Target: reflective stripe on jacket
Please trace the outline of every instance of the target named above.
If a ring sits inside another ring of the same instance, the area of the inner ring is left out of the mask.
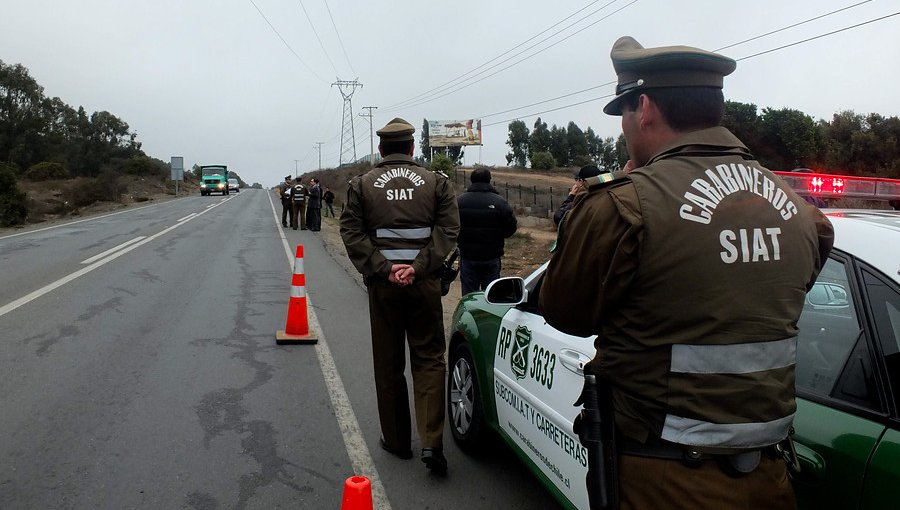
[[[622,421],[649,425],[649,433],[666,440],[705,449],[747,449],[774,444],[786,437],[795,411],[794,382],[797,324],[807,288],[820,269],[816,222],[808,204],[777,177],[754,160],[744,146],[723,127],[692,133],[629,174],[633,186],[617,188],[611,193],[635,192],[643,224],[637,269],[627,298],[617,305],[598,339],[600,367],[618,388],[613,397]]]
[[[411,263],[418,279],[434,275],[455,245],[459,229],[459,219],[455,195],[446,177],[418,165],[408,155],[390,154],[368,173],[350,180],[346,207],[341,217],[341,233],[349,258],[363,275],[386,277],[393,263]]]

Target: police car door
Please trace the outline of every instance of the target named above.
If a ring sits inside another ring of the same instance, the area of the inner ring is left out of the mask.
[[[560,492],[578,508],[588,508],[585,478],[587,467],[586,449],[581,445],[571,426],[579,409],[572,405],[581,392],[583,381],[582,366],[594,356],[593,339],[566,335],[549,326],[536,310],[537,292],[545,265],[525,281],[529,294],[528,302],[512,308],[502,318],[494,364],[495,392],[499,425],[510,438]]]

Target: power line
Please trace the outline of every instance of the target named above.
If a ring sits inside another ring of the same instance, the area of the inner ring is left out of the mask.
[[[527,108],[538,105],[579,94],[591,90],[615,84],[616,80],[615,80],[577,91],[569,93],[549,99],[540,101],[519,107],[513,108],[490,114],[481,116],[482,119],[507,113],[517,110]]]
[[[529,114],[501,121],[483,124],[483,127],[487,127],[499,124],[501,124],[517,120],[521,117],[529,117],[539,115],[556,111],[592,102],[607,98],[615,97],[615,94],[608,94],[606,95],[586,100],[570,104],[555,108]]]
[[[895,16],[900,15],[900,11],[894,13],[870,20],[850,26],[823,34],[792,43],[768,50],[736,59],[737,61],[741,61],[797,45],[824,37],[862,26],[868,24]]]
[[[872,0],[864,0],[864,1],[845,7],[790,25],[769,32],[761,35],[757,36],[713,50],[714,52],[718,52],[730,48],[768,36],[792,28],[823,18],[842,11],[850,9],[871,1]]]
[[[323,0],[330,19],[338,39],[340,45],[346,60],[353,74],[357,75],[350,61],[350,60],[335,23],[329,6],[327,0]]]
[[[842,11],[870,2],[872,0],[867,0],[824,14],[796,23],[735,43],[713,50],[717,52],[729,48],[733,47],[765,37],[812,21],[817,20]],[[553,98],[540,101],[526,105],[505,110],[481,116],[481,118],[487,118],[522,109],[531,107],[561,99],[606,86],[615,84],[616,80],[605,83],[558,96]]]
[[[327,51],[320,37],[315,28],[315,26],[312,21],[302,1],[303,0],[298,0],[298,4],[299,3],[313,32],[319,43],[321,48],[327,59],[331,65],[336,75],[340,73],[337,70],[333,61]]]
[[[740,61],[747,60],[762,55],[770,53],[818,39],[889,18],[895,16],[900,15],[900,11],[894,13],[849,26],[792,43],[736,59],[736,61]],[[520,119],[522,117],[531,117],[565,109],[608,98],[614,97],[615,93],[585,100],[542,111],[519,116],[501,121],[483,124],[483,127],[487,127],[505,123]],[[526,107],[515,108],[506,111],[512,111]],[[607,85],[615,83],[610,81]],[[585,89],[581,92],[591,89]]]
[[[406,103],[413,102],[418,99],[457,81],[484,67],[494,61],[508,54],[566,21],[599,1],[600,0],[594,0],[566,17],[540,32],[500,54],[461,75],[425,92],[391,106],[388,108],[395,108]],[[599,9],[580,19],[579,22],[588,17],[605,8],[616,1],[615,0],[606,4]],[[564,28],[553,34],[554,36],[566,28]]]
[[[402,110],[410,107],[419,106],[454,93],[469,87],[486,79],[494,76],[563,42],[600,22],[605,20],[637,2],[639,0],[633,0],[622,7],[557,41],[519,60],[488,75],[449,91],[439,95],[428,98],[424,98],[417,102],[398,108]],[[508,61],[546,41],[559,33],[548,36],[548,37],[512,56],[500,62],[503,63]],[[474,74],[473,78],[488,71],[490,69]],[[584,19],[582,19],[565,28],[570,28]]]
[[[311,74],[319,80],[325,82],[300,56],[286,41],[272,24],[262,11],[253,0],[249,0],[249,1],[266,22],[273,31],[288,49],[301,63],[305,67],[309,70]]]

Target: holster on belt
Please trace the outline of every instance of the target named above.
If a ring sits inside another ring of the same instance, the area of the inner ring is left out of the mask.
[[[604,384],[600,384],[594,375],[586,374],[582,393],[575,405],[583,404],[583,408],[574,423],[574,431],[579,437],[581,444],[587,449],[588,467],[586,481],[590,510],[613,510],[618,508],[618,472],[617,465],[618,457],[613,413],[609,388]]]

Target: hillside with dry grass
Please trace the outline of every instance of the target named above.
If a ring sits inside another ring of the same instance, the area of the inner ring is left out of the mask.
[[[28,210],[26,225],[83,216],[126,208],[137,204],[170,199],[176,197],[175,183],[169,179],[129,175],[122,175],[113,182],[101,181],[95,178],[80,177],[72,179],[64,179],[40,181],[18,180],[18,187],[26,193]],[[178,184],[180,195],[199,192],[197,182],[183,181]]]

